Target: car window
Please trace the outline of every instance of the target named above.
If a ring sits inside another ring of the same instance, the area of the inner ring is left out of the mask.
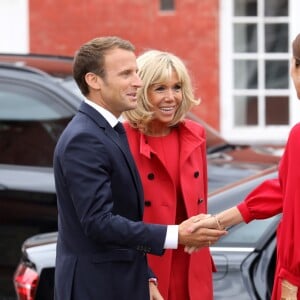
[[[63,103],[55,93],[51,93],[37,86],[30,86],[18,84],[11,84],[5,83],[0,83],[0,154],[0,164],[9,164],[39,166],[52,166],[53,153],[56,142],[61,133],[74,114],[74,112]]]
[[[74,77],[67,77],[62,83],[61,81],[61,85],[83,100],[85,99],[85,98],[81,92],[74,79],[72,78]]]
[[[0,120],[23,121],[42,120],[59,119],[63,113],[69,115],[71,114],[67,111],[62,111],[62,108],[57,106],[57,104],[52,102],[50,98],[49,101],[42,101],[41,97],[45,98],[45,96],[35,91],[30,91],[30,95],[24,94],[23,88],[22,91],[0,91],[0,103],[1,107],[0,114]]]

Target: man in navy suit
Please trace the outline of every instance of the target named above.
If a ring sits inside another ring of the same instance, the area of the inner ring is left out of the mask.
[[[162,299],[158,291],[149,279],[155,276],[148,267],[146,254],[163,255],[164,249],[177,247],[178,243],[192,247],[203,247],[216,240],[225,232],[216,230],[204,229],[192,234],[186,230],[193,220],[188,220],[179,225],[169,226],[143,223],[143,191],[137,170],[118,120],[122,112],[135,108],[137,103],[137,91],[142,83],[137,74],[137,67],[133,44],[117,37],[104,37],[91,40],[80,48],[74,59],[73,75],[81,91],[86,98],[81,105],[78,112],[62,134],[56,147],[54,158],[54,170],[58,204],[58,235],[55,280],[55,300],[129,300]]]

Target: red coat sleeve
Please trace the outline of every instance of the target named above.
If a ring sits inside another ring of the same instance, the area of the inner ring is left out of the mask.
[[[247,223],[255,219],[263,219],[271,217],[277,214],[282,212],[282,192],[280,183],[279,179],[271,179],[264,182],[254,189],[246,198],[243,202],[238,205],[238,208],[245,222]]]

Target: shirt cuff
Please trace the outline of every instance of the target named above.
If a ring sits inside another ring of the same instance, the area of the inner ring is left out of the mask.
[[[246,202],[244,201],[240,203],[237,206],[237,208],[241,214],[243,219],[245,223],[248,223],[253,220],[253,219],[249,210]]]
[[[178,225],[169,225],[168,224],[167,229],[166,237],[164,245],[164,249],[177,249],[178,247]]]

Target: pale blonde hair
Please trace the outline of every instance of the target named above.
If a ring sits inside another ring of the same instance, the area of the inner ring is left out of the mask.
[[[151,85],[161,83],[169,79],[173,71],[175,71],[181,84],[183,99],[179,107],[176,112],[174,119],[170,122],[169,126],[175,126],[183,119],[192,106],[200,104],[200,100],[195,99],[192,86],[191,79],[185,66],[181,59],[175,55],[168,52],[164,52],[156,50],[150,50],[137,57],[138,73],[144,85],[138,90],[138,103],[136,109],[124,112],[124,116],[134,128],[139,128],[141,131],[146,132],[147,126],[153,119],[152,104],[148,97],[148,90]]]

